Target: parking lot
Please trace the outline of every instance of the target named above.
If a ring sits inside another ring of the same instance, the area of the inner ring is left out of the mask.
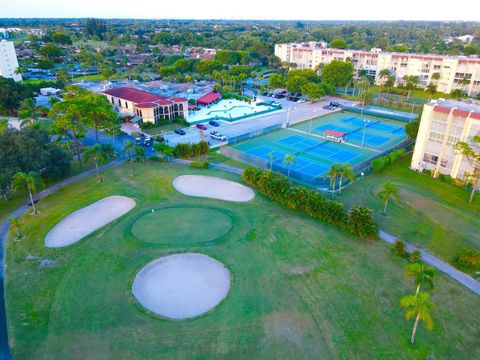
[[[273,125],[280,124],[284,125],[288,123],[290,125],[333,112],[322,108],[333,101],[351,105],[356,102],[328,96],[313,104],[292,102],[285,99],[275,99],[259,96],[259,99],[279,101],[282,105],[282,110],[277,111],[269,114],[261,115],[232,123],[219,121],[220,127],[215,127],[205,122],[207,130],[201,130],[193,126],[187,128],[183,128],[185,135],[179,135],[172,132],[166,133],[163,136],[169,145],[174,146],[179,143],[195,143],[205,139],[214,147],[223,143],[210,137],[210,131],[217,131],[228,138],[237,136]]]

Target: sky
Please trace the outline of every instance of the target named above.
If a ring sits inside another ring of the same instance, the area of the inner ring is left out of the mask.
[[[480,21],[480,0],[460,0],[456,2],[448,2],[444,0],[403,0],[399,1],[377,0],[339,0],[335,1],[315,0],[183,0],[176,1],[167,0],[0,0],[0,17],[42,17],[65,18],[76,17],[166,19],[246,19],[307,20],[449,20]]]

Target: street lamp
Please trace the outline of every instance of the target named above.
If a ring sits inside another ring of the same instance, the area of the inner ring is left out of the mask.
[[[370,120],[363,120],[363,125],[364,123],[363,130],[362,139],[361,143],[361,147],[364,147],[364,143],[366,130],[367,124],[368,122],[369,124]]]

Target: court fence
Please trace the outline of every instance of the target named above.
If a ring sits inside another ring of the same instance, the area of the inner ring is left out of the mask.
[[[329,177],[324,178],[324,175],[313,176],[291,169],[289,170],[288,165],[283,165],[280,159],[273,161],[267,161],[233,148],[227,145],[224,145],[220,147],[219,153],[223,155],[235,160],[257,167],[264,170],[270,169],[273,171],[278,172],[297,181],[309,186],[324,190],[329,188],[330,181]],[[407,139],[387,149],[364,161],[353,166],[352,168],[356,176],[369,174],[371,171],[371,162],[376,159],[384,156],[398,149],[404,148],[407,150],[413,146],[415,140]],[[344,179],[343,185],[347,185],[348,181]]]
[[[246,140],[261,136],[268,133],[281,129],[282,125],[281,123],[277,123],[266,127],[242,134],[241,134],[234,136],[229,136],[227,139],[227,143],[230,145]]]
[[[380,117],[387,119],[399,121],[409,123],[418,118],[418,114],[414,114],[398,112],[391,110],[386,109],[383,111],[374,108],[370,108],[368,105],[363,108],[359,107],[342,106],[343,110],[354,113],[359,113],[365,115]]]
[[[323,187],[328,185],[328,178],[324,180],[323,176],[311,176],[288,168],[288,165],[283,165],[280,159],[273,161],[267,161],[243,152],[229,146],[224,145],[220,147],[219,153],[223,155],[235,160],[257,167],[263,170],[271,169],[271,170],[282,174],[304,184],[314,187]]]

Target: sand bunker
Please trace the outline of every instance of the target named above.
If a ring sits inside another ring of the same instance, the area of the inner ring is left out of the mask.
[[[135,278],[132,287],[133,295],[142,305],[157,315],[173,319],[184,319],[200,315],[212,309],[220,303],[227,295],[230,287],[230,273],[221,263],[205,255],[194,253],[184,253],[167,256],[154,260],[141,269]]]
[[[216,177],[192,175],[184,175],[174,179],[173,184],[176,190],[186,195],[192,196],[212,198],[217,199],[238,202],[244,202],[252,200],[256,194],[251,189],[241,184],[231,181]]]
[[[72,244],[123,215],[135,207],[135,201],[130,198],[122,196],[111,196],[100,200],[69,215],[62,219],[47,235],[45,239],[45,246],[53,248],[64,247]]]

